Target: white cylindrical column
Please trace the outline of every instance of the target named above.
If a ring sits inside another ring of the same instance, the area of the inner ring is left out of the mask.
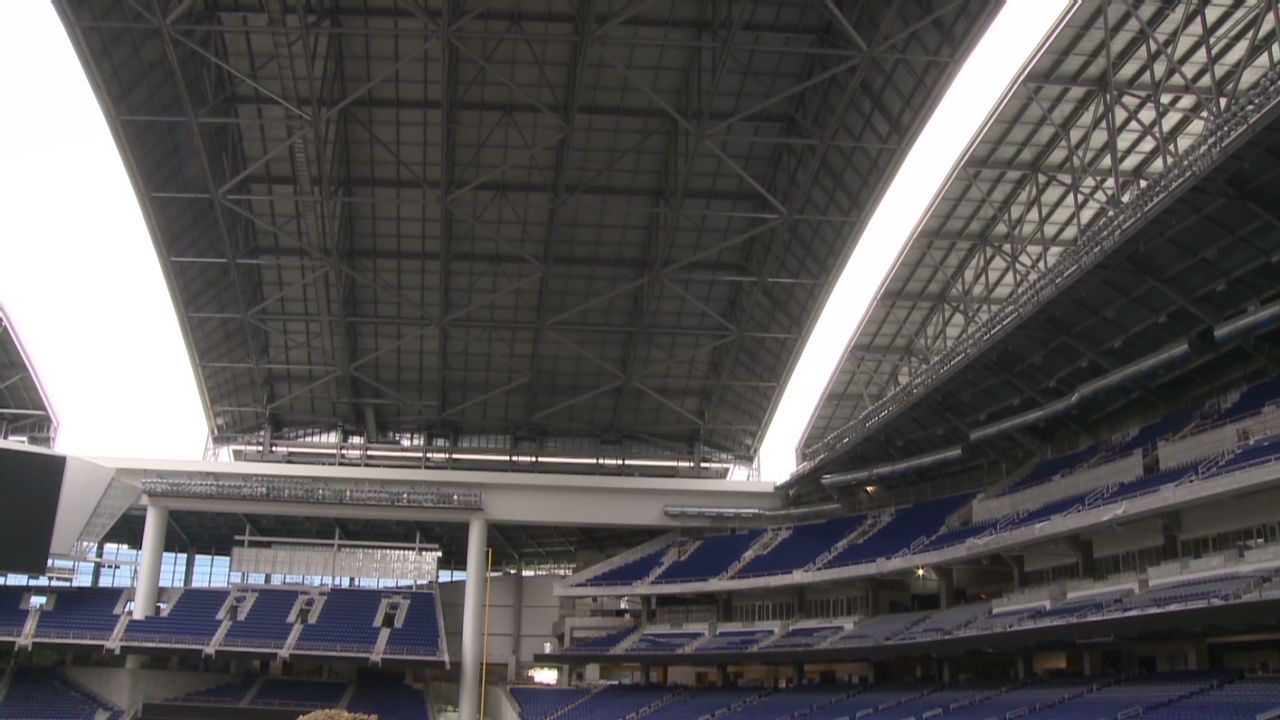
[[[147,506],[137,577],[137,583],[132,617],[136,620],[141,620],[154,614],[158,593],[160,572],[168,520],[168,508],[152,504]]]
[[[478,720],[482,655],[485,593],[487,579],[487,521],[482,517],[474,517],[469,520],[463,616],[459,702],[459,720]]]

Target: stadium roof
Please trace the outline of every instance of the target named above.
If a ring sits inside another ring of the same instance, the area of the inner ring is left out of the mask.
[[[0,305],[0,439],[24,438],[32,444],[51,446],[57,429],[57,420],[53,409],[48,401],[34,368],[29,361],[14,327]]]
[[[995,2],[734,3],[618,2],[451,4],[404,2],[251,3],[208,0],[182,3],[58,3],[126,157],[177,302],[215,436],[225,443],[256,436],[269,423],[281,438],[343,427],[362,434],[434,433],[479,447],[530,436],[566,454],[597,454],[601,438],[685,457],[750,458],[781,381],[839,257],[948,79],[997,6]]]
[[[964,430],[1064,396],[1081,383],[1277,295],[1271,278],[1277,251],[1274,166],[1256,160],[1276,157],[1276,69],[1280,40],[1275,5],[1084,3],[1057,36],[972,151],[927,217],[857,340],[814,423],[803,454],[813,470],[901,458],[958,439]],[[1140,387],[1137,394],[1148,415],[1187,393],[1233,381],[1231,371],[1171,394]],[[1010,440],[1038,451],[1054,432],[1065,429],[1078,437],[1105,428],[1078,418],[1046,428],[1042,436]],[[1233,367],[1235,380],[1250,367],[1275,365],[1254,351]],[[1103,407],[1118,408],[1115,396]]]
[[[663,454],[679,458],[750,459],[796,351],[854,235],[959,62],[998,8],[997,2],[731,3],[618,2],[458,4],[233,2],[58,3],[122,149],[173,291],[214,434],[219,441],[329,437],[335,427],[381,440],[521,451],[523,443],[564,455]],[[1211,144],[1225,134],[1240,142],[1268,123],[1278,47],[1275,3],[1099,3],[1083,2],[998,112],[926,217],[856,340],[811,426],[803,454],[813,472],[903,457],[952,441],[965,426],[1056,397],[1079,381],[1275,294],[1261,278],[1275,242],[1266,174],[1243,167],[1201,180],[1231,149]],[[1197,180],[1201,211],[1166,204]],[[1234,183],[1247,185],[1245,200],[1217,201]],[[1034,357],[1008,373],[1011,355]],[[1250,149],[1272,152],[1265,132]]]

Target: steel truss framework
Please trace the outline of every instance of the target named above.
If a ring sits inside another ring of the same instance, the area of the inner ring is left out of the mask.
[[[749,458],[788,365],[839,256],[957,63],[992,14],[994,2],[614,2],[603,0],[471,3],[458,1],[132,0],[125,2],[58,0],[60,10],[101,99],[140,197],[177,304],[216,442],[321,432],[341,425],[373,439],[484,444],[531,436],[563,452],[590,451],[593,438],[626,438],[675,455]]]
[[[1092,267],[1139,228],[1177,191],[1205,173],[1222,157],[1223,142],[1265,121],[1277,97],[1277,55],[1280,51],[1280,13],[1274,0],[1246,3],[1136,3],[1127,1],[1112,3],[1085,2],[1031,70],[940,195],[854,343],[811,429],[802,455],[810,468],[834,459],[888,423]],[[1208,322],[1210,316],[1165,285],[1164,291]],[[1150,278],[1140,273],[1133,292],[1145,290]],[[1040,397],[1035,387],[1023,386],[1024,396]],[[1115,328],[1117,345],[1131,328]]]
[[[56,437],[57,421],[34,369],[30,364],[19,339],[4,309],[0,306],[0,439],[24,438],[26,442],[50,447]]]

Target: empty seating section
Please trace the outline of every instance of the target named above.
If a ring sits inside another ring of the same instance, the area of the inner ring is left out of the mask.
[[[272,678],[264,681],[250,702],[251,706],[308,709],[331,708],[337,707],[347,690],[348,684],[341,682]]]
[[[871,617],[864,620],[831,643],[834,647],[851,647],[878,644],[909,630],[929,618],[929,612],[911,612],[909,613],[886,614]]]
[[[817,522],[798,524],[793,526],[790,534],[768,551],[751,559],[733,575],[738,578],[787,573],[804,567],[832,548],[866,521],[866,515],[856,515],[848,517],[834,518]]]
[[[837,635],[843,630],[843,626],[833,625],[824,625],[822,626],[810,626],[792,627],[771,642],[760,648],[771,650],[805,649],[818,647],[827,640]]]
[[[1225,459],[1211,474],[1216,475],[1243,469],[1247,467],[1274,461],[1280,454],[1280,436],[1274,436],[1239,447],[1238,451]]]
[[[1257,576],[1228,574],[1211,576],[1152,588],[1124,599],[1119,605],[1119,610],[1124,611],[1146,610],[1181,604],[1232,600],[1260,584]]]
[[[1098,445],[1092,444],[1078,450],[1046,459],[1036,465],[1025,475],[1007,488],[1005,494],[1015,492],[1053,479],[1064,473],[1069,472],[1093,459],[1098,453]]]
[[[678,693],[680,689],[669,687],[646,687],[611,686],[599,691],[567,710],[558,720],[620,720]]]
[[[297,590],[282,590],[264,589],[258,591],[256,597],[246,615],[233,623],[221,642],[220,647],[232,647],[276,649],[282,648],[290,635],[293,626],[288,619],[299,594]]]
[[[824,686],[795,688],[766,695],[758,700],[746,704],[721,716],[716,720],[778,720],[806,714],[809,709],[828,704],[849,695],[852,690],[849,686],[830,685]]]
[[[976,603],[968,605],[963,605],[939,611],[931,615],[928,619],[913,627],[898,638],[904,641],[917,641],[934,639],[945,636],[962,629],[976,620],[989,614],[990,605],[986,603]]]
[[[586,580],[582,584],[588,586],[606,586],[629,585],[641,581],[660,566],[670,546],[665,546],[612,568],[604,571]]]
[[[691,652],[739,652],[751,650],[756,646],[770,638],[775,632],[771,629],[751,629],[749,630],[727,630],[719,632],[693,648]]]
[[[241,703],[248,695],[258,681],[259,677],[250,673],[228,682],[205,689],[184,694],[169,701],[175,703],[192,704],[235,705]]]
[[[589,691],[581,688],[549,688],[527,687],[510,687],[510,693],[518,706],[520,715],[523,720],[543,720],[564,708],[589,696]]]
[[[20,607],[27,592],[27,588],[15,587],[0,587],[0,637],[18,637],[22,632],[28,617],[28,611]]]
[[[157,615],[141,621],[132,619],[125,629],[124,642],[190,645],[203,647],[210,643],[221,625],[221,620],[216,617],[228,598],[228,590],[187,589],[183,591],[165,615]]]
[[[1058,680],[1040,683],[1013,689],[981,699],[945,714],[947,720],[988,720],[995,718],[1015,717],[1023,711],[1028,712],[1058,704],[1070,698],[1092,690],[1094,683],[1085,679]]]
[[[407,593],[409,601],[401,627],[391,630],[384,651],[384,655],[395,656],[436,657],[441,656],[439,611],[436,594],[432,592],[419,592]]]
[[[78,588],[55,592],[52,607],[42,608],[34,636],[43,639],[55,639],[103,641],[111,637],[120,619],[115,612],[123,591],[117,588]]]
[[[713,535],[702,538],[691,551],[674,561],[655,578],[656,583],[685,582],[713,579],[727,571],[732,564],[740,558],[763,533],[760,529],[740,533],[724,535]]]
[[[608,632],[585,639],[576,641],[568,647],[565,651],[578,652],[590,652],[607,653],[615,647],[633,632],[633,628],[629,628]]]
[[[1112,608],[1122,600],[1132,594],[1132,589],[1122,589],[1065,600],[1039,612],[1029,619],[1036,622],[1059,621],[1068,621],[1086,615],[1105,612]]]
[[[720,711],[730,708],[739,703],[747,702],[763,692],[759,689],[710,689],[683,693],[644,716],[645,720],[685,720],[701,718],[708,715],[715,716]]]
[[[805,720],[840,720],[844,718],[854,718],[869,711],[873,712],[880,708],[894,707],[931,690],[929,686],[910,684],[888,685],[872,688],[852,696],[818,708],[804,716]],[[871,717],[880,717],[877,713]]]
[[[1276,376],[1255,384],[1243,390],[1235,402],[1222,410],[1217,420],[1220,421],[1239,418],[1262,409],[1280,398],[1280,376]]]
[[[378,612],[383,599],[381,594],[363,590],[350,590],[334,589],[329,592],[318,612],[302,630],[294,647],[299,652],[350,653],[366,654],[372,651],[380,633]]]
[[[917,540],[933,536],[941,529],[947,518],[971,499],[972,495],[966,494],[922,502],[899,509],[891,520],[860,542],[851,544],[824,562],[824,568],[845,566],[874,561],[910,549]]]
[[[631,644],[623,650],[627,653],[672,653],[679,652],[705,635],[700,632],[656,632],[654,633],[643,633]]]
[[[1215,688],[1143,714],[1143,720],[1234,720],[1238,718],[1255,718],[1265,712],[1280,708],[1280,681],[1273,677],[1263,678],[1249,678]]]
[[[952,704],[973,700],[991,693],[998,692],[998,688],[982,684],[978,684],[955,688],[949,688],[923,694],[893,707],[877,713],[873,716],[882,720],[915,720],[922,717],[930,717],[939,710],[945,713]]]
[[[354,691],[346,709],[352,712],[376,716],[379,720],[429,720],[429,708],[423,691],[393,678],[367,677],[358,680]]]
[[[1102,688],[1096,691],[1077,696],[1051,707],[1034,711],[1025,716],[1039,720],[1084,720],[1098,718],[1114,718],[1122,712],[1131,712],[1146,717],[1145,711],[1172,702],[1209,687],[1213,680],[1207,676],[1179,675],[1136,679]]]
[[[20,669],[15,671],[9,686],[0,703],[0,718],[28,720],[94,720],[100,712],[109,714],[109,718],[119,718],[121,714],[119,710],[71,682],[53,671],[34,669]]]
[[[1030,607],[1015,610],[989,613],[975,620],[962,628],[952,631],[952,633],[961,632],[968,634],[983,634],[1004,631],[1020,625],[1026,620],[1037,615],[1042,611],[1042,607]]]

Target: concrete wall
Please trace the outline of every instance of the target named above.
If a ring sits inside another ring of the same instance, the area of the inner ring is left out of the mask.
[[[1246,502],[1235,500],[1217,502],[1189,507],[1181,511],[1181,526],[1180,537],[1185,538],[1197,537],[1280,520],[1280,490],[1270,490],[1249,496]]]
[[[230,681],[231,677],[227,675],[187,671],[90,667],[67,667],[66,672],[69,677],[108,701],[126,710],[140,702],[158,702],[180,695],[216,686]]]
[[[553,596],[552,591],[556,576],[528,576],[520,578],[510,575],[491,577],[489,598],[487,662],[500,665],[509,665],[513,656],[513,632],[515,628],[515,612],[516,582],[521,582],[519,668],[526,668],[532,664],[534,654],[543,652],[543,643],[554,641],[553,627],[560,615],[559,599]],[[441,583],[440,591],[447,642],[453,662],[460,661],[464,582]],[[494,679],[495,668],[490,667],[490,678]]]

